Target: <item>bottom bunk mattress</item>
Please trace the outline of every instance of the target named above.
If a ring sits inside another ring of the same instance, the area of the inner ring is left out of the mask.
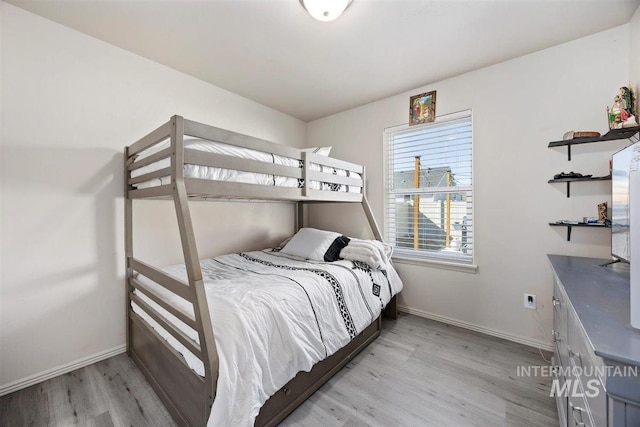
[[[252,426],[263,404],[300,371],[310,371],[313,365],[338,351],[380,316],[382,310],[394,295],[401,291],[402,283],[391,265],[385,270],[373,270],[363,263],[343,260],[332,262],[307,261],[272,250],[227,255],[201,261],[205,288],[219,359],[219,375],[216,394],[208,425]],[[145,320],[163,337],[182,354],[190,367],[200,375],[205,375],[202,362],[164,330],[139,307],[132,302],[133,310]],[[185,311],[192,312],[190,304],[140,275],[138,279],[146,283],[166,299],[170,299]],[[141,292],[136,291],[137,295],[155,308],[197,342],[197,333],[154,303]],[[181,264],[164,268],[165,272],[187,281],[185,266]]]

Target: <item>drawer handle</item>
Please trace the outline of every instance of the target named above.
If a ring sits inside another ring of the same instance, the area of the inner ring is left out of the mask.
[[[560,299],[554,296],[552,298],[552,302],[553,306],[561,306],[561,304]]]
[[[558,342],[562,341],[560,337],[560,332],[556,331],[557,330],[552,330],[553,341],[556,342]]]
[[[576,420],[574,420],[574,423],[575,427],[586,427],[586,424],[583,422],[579,422]]]
[[[285,396],[289,396],[291,394],[291,390],[285,387],[284,389],[283,387],[283,391],[285,395]]]

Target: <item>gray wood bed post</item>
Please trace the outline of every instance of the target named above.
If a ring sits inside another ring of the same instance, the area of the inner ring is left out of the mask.
[[[308,194],[308,190],[310,186],[310,182],[307,176],[310,169],[309,163],[307,159],[307,152],[302,150],[301,154],[301,158],[303,163],[302,174],[302,180],[304,183],[302,190],[302,194],[303,198],[307,198],[309,193]],[[297,202],[296,223],[296,232],[303,228],[305,224],[305,220],[304,215],[305,211],[304,207],[305,203],[302,201]]]
[[[366,171],[363,165],[362,182],[363,180],[362,189],[362,206],[366,217],[376,240],[383,242],[382,234],[379,226],[374,216],[365,193],[366,187]],[[396,320],[398,316],[397,301],[397,296],[394,296],[389,303],[383,312],[385,316]]]
[[[297,205],[296,220],[296,231],[298,231],[302,228],[303,228],[305,224],[304,215],[305,210],[304,207],[304,202],[300,201],[299,201],[295,204]]]
[[[125,284],[126,293],[125,297],[126,343],[127,355],[131,357],[131,339],[129,327],[130,296],[132,291],[129,279],[133,278],[133,270],[130,264],[130,260],[133,256],[132,215],[133,201],[128,196],[130,174],[128,170],[129,162],[129,147],[125,147],[124,152],[124,192],[125,198],[124,202],[125,214],[125,269]]]
[[[208,393],[208,408],[204,408],[207,417],[215,396],[218,376],[218,356],[204,286],[202,272],[199,259],[184,179],[184,119],[177,115],[172,117],[171,142],[173,154],[171,161],[171,175],[174,187],[174,201],[181,240],[189,283],[193,290],[195,297],[195,301],[193,305],[198,332],[205,372],[206,389]]]
[[[382,234],[378,225],[374,217],[367,198],[366,195],[366,169],[363,165],[362,180],[362,205],[364,212],[374,236],[375,239],[382,242],[383,240]]]

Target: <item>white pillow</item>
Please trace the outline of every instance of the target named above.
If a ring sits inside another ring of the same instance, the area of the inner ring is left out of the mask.
[[[325,261],[325,255],[335,240],[341,236],[339,233],[311,228],[302,228],[296,233],[286,245],[282,248],[281,253],[292,255],[306,259],[321,261]]]
[[[327,147],[314,147],[302,149],[301,151],[313,153],[318,154],[324,156],[329,156],[330,153],[332,148],[333,147],[329,146]]]

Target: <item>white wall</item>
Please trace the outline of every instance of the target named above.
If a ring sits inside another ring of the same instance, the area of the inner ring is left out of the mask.
[[[629,23],[630,31],[630,49],[629,53],[630,63],[630,82],[636,96],[636,103],[637,103],[640,92],[637,91],[640,89],[640,6],[636,11]]]
[[[2,2],[1,7],[2,90],[1,173],[1,252],[2,268],[0,286],[0,392],[25,378],[123,345],[125,338],[123,243],[123,162],[122,149],[169,119],[172,114],[289,145],[305,145],[306,124],[289,116],[84,35]],[[265,247],[292,233],[294,213],[292,205],[196,202],[191,204],[203,256]],[[147,225],[136,215],[136,245],[147,259],[165,262],[180,262],[177,230],[171,202],[136,203],[137,212],[146,214]],[[138,243],[153,232],[156,237],[145,244]]]
[[[555,173],[574,171],[586,174],[607,175],[610,154],[625,145],[619,141],[573,147],[573,161],[567,162],[566,149],[548,149],[547,142],[560,139],[567,130],[595,130],[604,133],[608,130],[605,111],[620,87],[629,81],[629,25],[614,29],[407,92],[312,122],[308,125],[308,146],[333,144],[333,156],[367,165],[368,193],[376,218],[383,223],[383,129],[407,122],[409,96],[431,90],[437,90],[437,115],[472,108],[473,114],[475,233],[477,274],[402,264],[396,266],[406,286],[399,303],[415,312],[448,319],[529,343],[550,342],[541,331],[534,314],[550,329],[552,314],[551,303],[552,279],[546,253],[608,258],[610,252],[610,236],[607,229],[574,229],[571,242],[565,242],[566,229],[547,226],[550,221],[597,216],[597,203],[610,200],[610,182],[573,184],[571,199],[566,199],[564,186],[546,183]],[[338,208],[323,206],[313,210],[309,216],[312,224],[350,234],[362,234],[366,229],[364,218],[357,207]],[[543,307],[536,312],[522,308],[524,292],[536,294]]]
[[[382,130],[407,121],[409,95],[428,90],[438,90],[438,114],[473,108],[474,134],[477,275],[398,264],[406,288],[400,303],[412,309],[499,331],[525,340],[544,341],[531,312],[522,308],[522,292],[534,292],[545,306],[538,314],[549,326],[551,277],[545,253],[555,253],[605,257],[609,254],[608,235],[604,230],[575,230],[572,243],[564,242],[564,229],[553,229],[545,224],[551,220],[595,215],[595,204],[609,198],[607,183],[573,184],[571,200],[564,197],[564,188],[545,183],[554,173],[571,170],[604,176],[609,154],[621,147],[621,143],[597,144],[575,148],[574,160],[568,164],[564,150],[548,150],[547,143],[571,129],[606,131],[604,111],[619,87],[640,74],[640,18],[638,12],[629,25],[421,88],[306,124],[266,107],[0,2],[0,75],[3,79],[0,107],[0,392],[29,377],[124,345],[124,293],[122,205],[122,149],[175,114],[289,145],[334,145],[333,156],[367,165],[369,194],[377,219],[382,222]],[[202,256],[269,246],[292,231],[293,210],[289,205],[191,203]],[[144,259],[163,264],[179,261],[178,240],[172,208],[165,202],[136,203],[136,251]],[[314,225],[358,236],[369,233],[359,208],[322,208],[309,213]]]

